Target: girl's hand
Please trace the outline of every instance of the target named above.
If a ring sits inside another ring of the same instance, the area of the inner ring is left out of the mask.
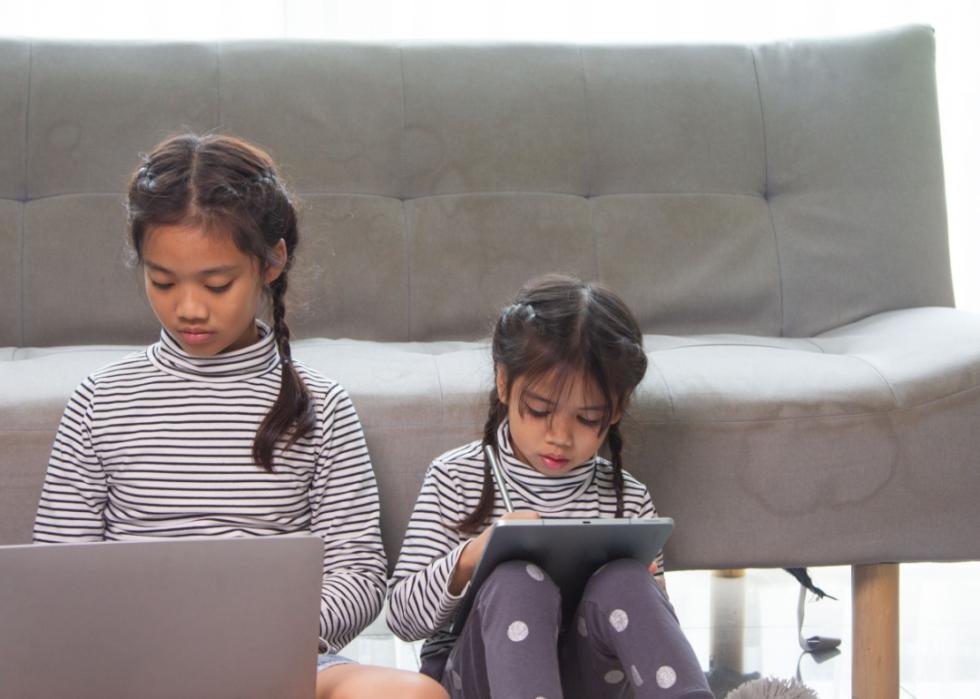
[[[449,585],[449,592],[454,596],[458,596],[471,578],[488,542],[494,526],[490,526],[477,537],[469,541],[463,550],[458,560]],[[519,520],[540,519],[540,514],[534,511],[524,510],[511,512],[502,515],[499,520]]]
[[[659,585],[665,596],[669,601],[669,597],[667,593],[666,582],[663,576],[659,577],[655,577],[654,581]],[[655,576],[658,570],[657,562],[655,561],[650,564],[648,568],[651,574]]]

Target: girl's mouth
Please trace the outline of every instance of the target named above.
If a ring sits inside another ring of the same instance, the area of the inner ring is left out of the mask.
[[[189,344],[201,344],[207,342],[212,336],[214,332],[199,330],[190,329],[186,330],[181,330],[180,333],[181,337]]]
[[[569,460],[566,458],[556,455],[543,455],[545,454],[539,456],[546,467],[551,470],[559,470],[565,467]]]

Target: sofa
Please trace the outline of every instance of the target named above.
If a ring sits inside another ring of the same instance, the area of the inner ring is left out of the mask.
[[[906,27],[863,36],[749,45],[379,44],[262,41],[197,43],[0,40],[0,544],[28,542],[51,442],[70,390],[89,372],[157,338],[159,332],[127,253],[123,190],[139,154],[178,130],[230,132],[262,144],[275,156],[300,203],[302,239],[290,290],[294,354],[347,387],[362,418],[381,492],[384,542],[392,565],[425,468],[434,455],[479,436],[492,377],[486,336],[496,314],[526,279],[553,270],[601,280],[622,294],[644,327],[650,369],[623,421],[628,469],[648,485],[659,510],[677,521],[666,555],[668,569],[853,565],[855,572],[855,683],[857,696],[888,696],[897,664],[897,564],[902,562],[980,560],[980,316],[953,307],[931,28]],[[882,608],[896,620],[882,625]]]

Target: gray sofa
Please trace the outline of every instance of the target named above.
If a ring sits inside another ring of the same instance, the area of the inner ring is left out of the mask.
[[[0,42],[0,543],[27,542],[54,429],[70,391],[87,373],[158,336],[137,272],[126,265],[123,189],[138,152],[180,129],[233,132],[270,148],[302,202],[304,239],[291,289],[295,354],[347,386],[361,414],[382,492],[384,536],[393,563],[425,466],[433,455],[478,436],[491,377],[485,336],[495,313],[527,278],[549,270],[601,279],[623,294],[647,332],[650,369],[625,423],[629,469],[648,484],[659,509],[678,522],[666,556],[672,569],[847,564],[878,572],[877,563],[980,559],[980,317],[952,308],[932,30],[916,26],[863,37],[744,46],[392,45],[263,42],[187,44]],[[895,611],[888,590],[871,595]]]

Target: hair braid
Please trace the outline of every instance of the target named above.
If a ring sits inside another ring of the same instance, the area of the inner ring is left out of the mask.
[[[610,425],[607,435],[607,442],[609,447],[613,469],[613,484],[616,497],[616,517],[622,517],[624,509],[624,483],[622,459],[623,440],[620,432],[618,423],[614,423]]]
[[[273,332],[282,362],[282,371],[279,394],[272,408],[263,421],[256,435],[252,452],[256,461],[269,471],[273,471],[273,451],[278,440],[284,435],[288,435],[286,445],[291,446],[302,436],[311,431],[315,424],[315,417],[309,394],[301,377],[293,366],[290,343],[290,332],[285,320],[284,297],[288,284],[285,270],[271,285]]]
[[[484,454],[484,470],[482,487],[479,501],[475,509],[459,523],[458,528],[459,532],[475,534],[486,523],[492,512],[494,500],[494,487],[492,470]],[[482,444],[483,448],[490,446],[497,448],[497,431],[506,414],[506,406],[500,401],[497,389],[493,388],[490,393],[490,406],[487,419],[485,423]]]

